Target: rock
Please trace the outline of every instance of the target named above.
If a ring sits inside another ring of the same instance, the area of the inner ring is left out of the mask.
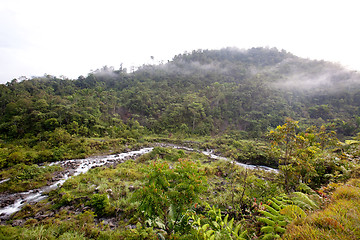
[[[128,225],[124,227],[127,229],[136,229],[136,225]]]
[[[12,225],[13,227],[18,226],[24,225],[22,224],[26,221],[25,220],[19,219],[18,220],[14,220],[12,223]]]
[[[44,212],[39,211],[41,212],[36,213],[34,217],[35,219],[39,219],[40,217],[43,213]]]
[[[14,204],[14,203],[16,199],[15,197],[11,196],[12,197],[8,197],[8,199],[1,199],[0,201],[1,203],[0,202],[0,207],[3,208],[9,205]]]
[[[131,184],[128,188],[130,192],[132,192],[136,190],[136,188],[132,185]]]

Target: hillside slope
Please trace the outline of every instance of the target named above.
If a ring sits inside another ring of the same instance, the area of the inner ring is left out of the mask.
[[[61,79],[49,75],[19,82],[15,80],[5,85],[0,85],[0,117],[1,121],[0,132],[2,138],[20,138],[26,135],[34,135],[60,127],[66,129],[69,133],[85,136],[104,136],[119,137],[124,131],[139,123],[151,132],[164,133],[198,134],[202,135],[222,133],[227,130],[241,131],[244,137],[258,137],[268,129],[283,123],[285,116],[300,120],[304,124],[329,124],[337,131],[340,137],[353,135],[359,131],[360,75],[345,69],[338,65],[322,61],[314,61],[297,57],[283,50],[260,48],[245,50],[227,48],[219,50],[200,50],[178,55],[167,63],[156,65],[145,65],[130,73],[123,69],[115,70],[106,66],[91,73],[86,77],[80,76],[77,80]]]

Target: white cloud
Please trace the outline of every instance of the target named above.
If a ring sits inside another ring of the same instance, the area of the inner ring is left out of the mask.
[[[158,60],[167,60],[180,53],[197,49],[213,49],[231,46],[242,48],[262,46],[279,47],[302,57],[330,60],[360,69],[360,62],[356,59],[360,52],[359,42],[360,38],[356,32],[359,19],[357,12],[357,1],[346,0],[342,1],[312,1],[308,0],[296,1],[274,0],[234,1],[230,0],[216,1],[193,1],[129,0],[125,1],[109,0],[94,1],[76,0],[48,1],[44,0],[3,0],[0,4],[0,34],[0,64],[8,66],[0,71],[0,81],[5,82],[22,75],[31,76],[47,73],[75,78],[80,75],[85,75],[91,70],[107,65],[119,66],[121,62],[128,66],[149,62],[152,55]]]

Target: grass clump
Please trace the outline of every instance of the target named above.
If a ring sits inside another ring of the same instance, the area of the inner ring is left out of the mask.
[[[4,178],[9,180],[0,184],[0,193],[5,192],[12,192],[10,193],[23,192],[32,189],[40,188],[46,185],[47,181],[51,179],[54,172],[62,170],[61,166],[55,165],[49,166],[47,165],[43,166],[39,166],[35,164],[30,165],[26,165],[23,163],[17,165],[10,169],[1,171],[0,175]]]
[[[333,194],[332,201],[325,209],[316,212],[310,215],[301,221],[294,222],[288,226],[286,232],[283,236],[283,239],[307,239],[311,240],[318,239],[338,239],[351,240],[360,239],[360,188],[354,185],[359,183],[359,179],[352,179],[347,184],[337,187]]]

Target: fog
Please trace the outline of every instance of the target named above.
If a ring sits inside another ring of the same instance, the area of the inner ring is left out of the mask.
[[[330,91],[351,91],[352,89],[360,87],[360,75],[358,72],[349,70],[338,64],[322,61],[313,61],[305,59],[295,58],[286,60],[271,68],[272,72],[277,74],[281,74],[281,78],[272,83],[272,86],[280,89],[298,91],[319,91],[323,90]]]

